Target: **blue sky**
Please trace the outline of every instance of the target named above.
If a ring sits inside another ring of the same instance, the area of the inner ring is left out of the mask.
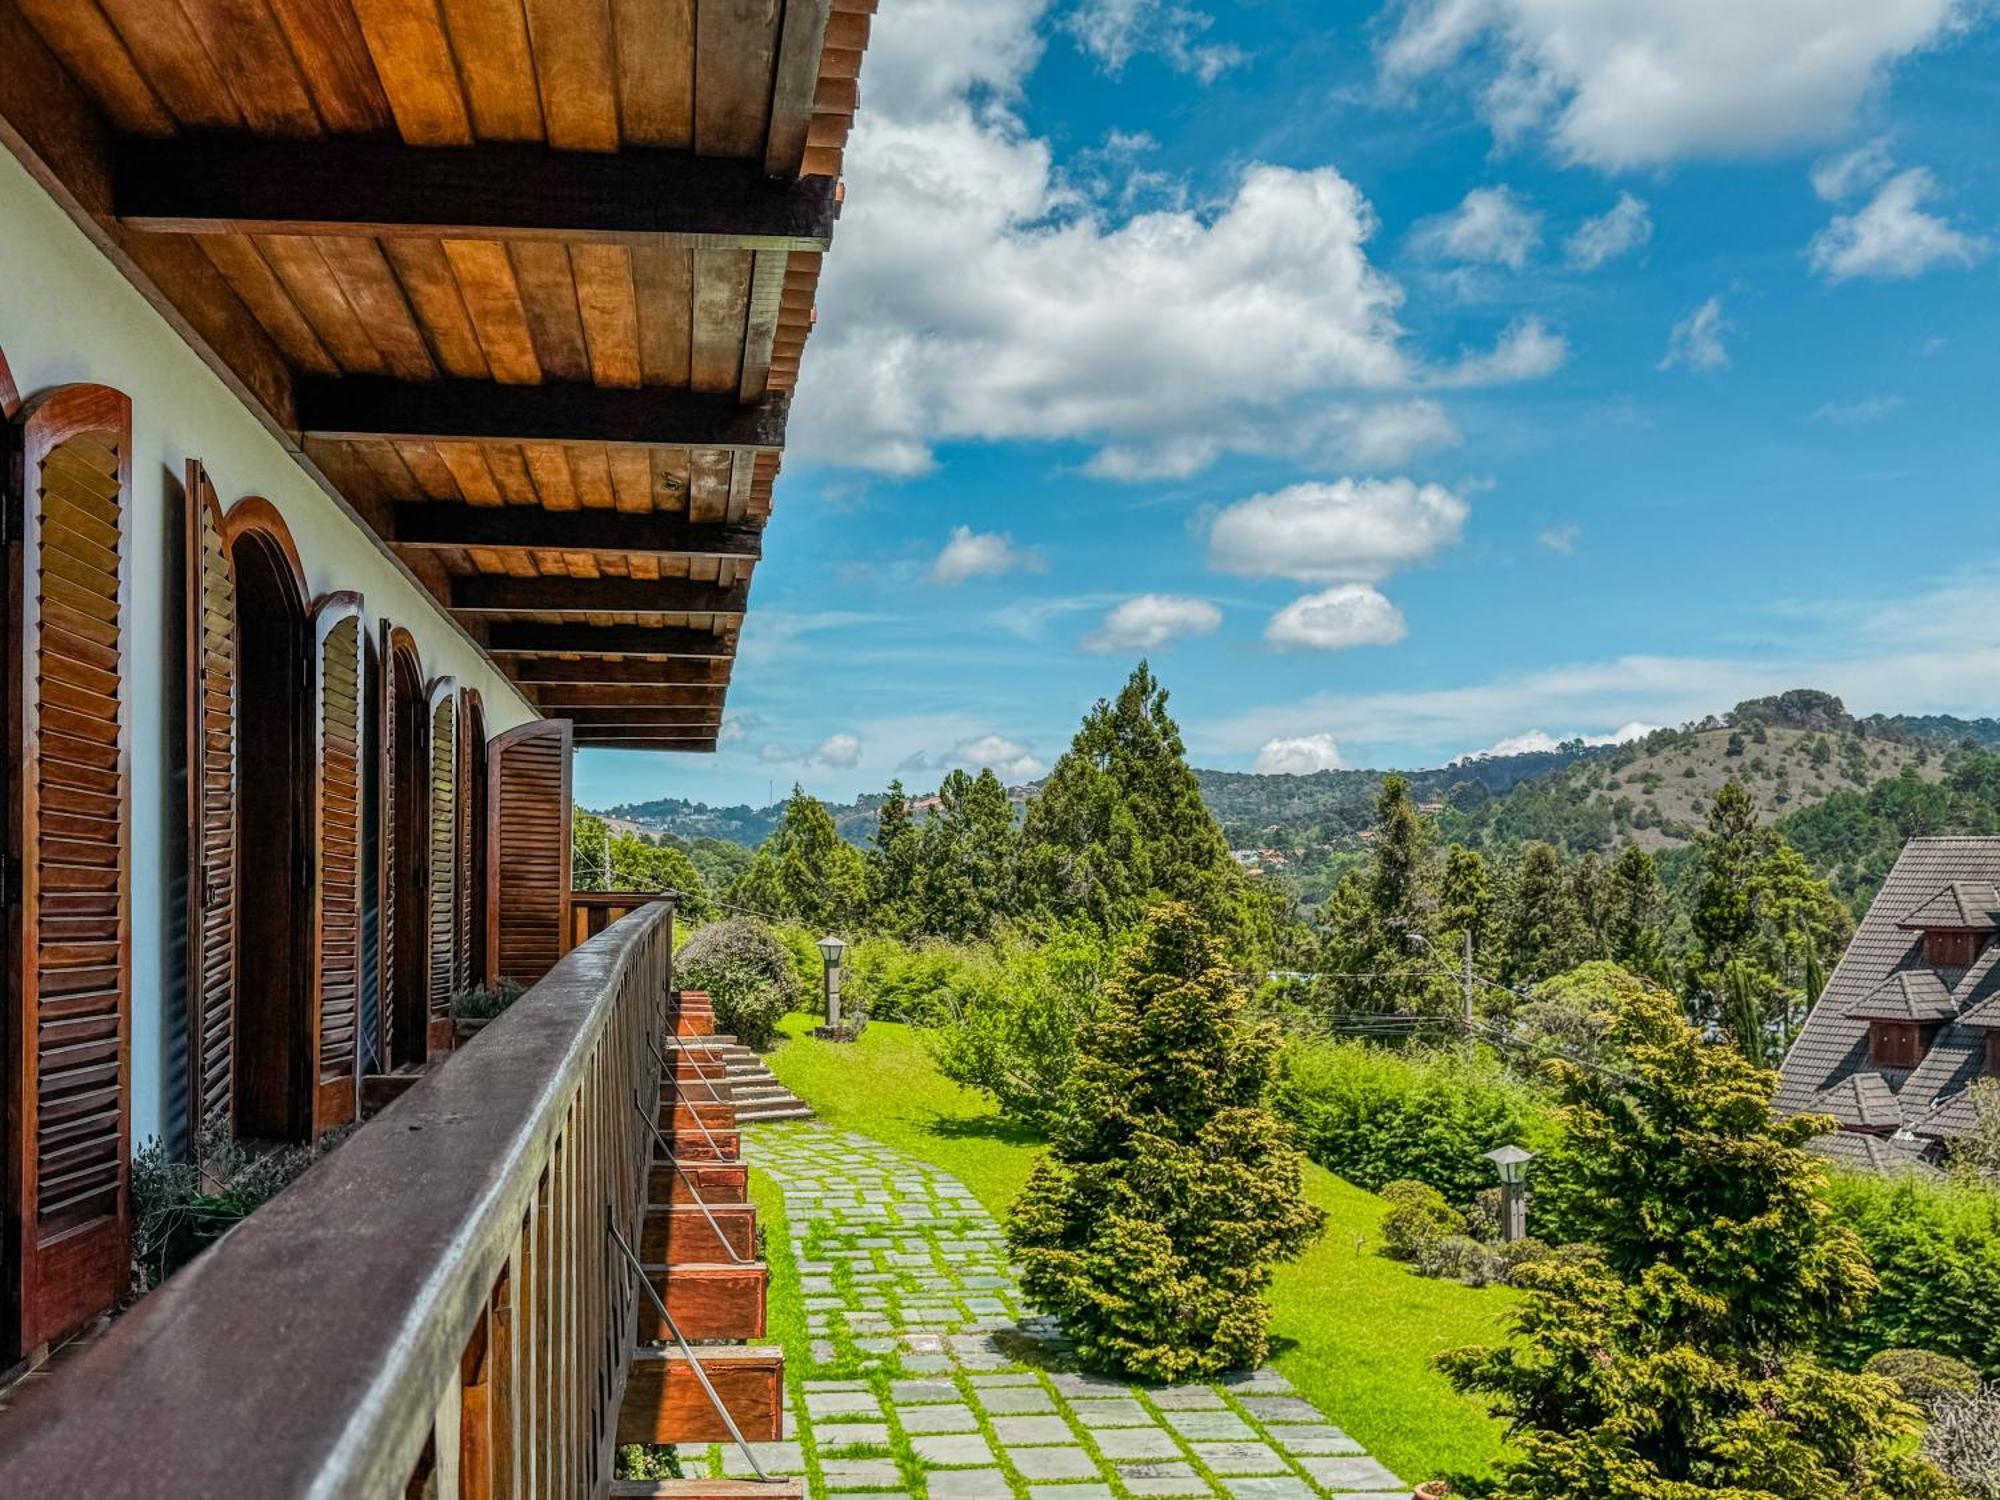
[[[881,0],[848,161],[847,206],[827,273],[718,755],[583,754],[577,795],[591,805],[658,796],[756,803],[796,782],[832,798],[980,763],[1025,780],[1060,753],[1082,712],[1150,655],[1199,764],[1235,769],[1428,764],[1493,746],[1681,721],[1759,692],[1806,684],[1841,692],[1856,710],[2000,713],[2000,27],[1985,0],[1430,0],[1383,6],[1287,0]]]

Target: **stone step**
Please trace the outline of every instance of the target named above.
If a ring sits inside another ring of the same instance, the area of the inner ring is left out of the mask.
[[[814,1118],[812,1110],[802,1102],[794,1101],[790,1103],[775,1103],[743,1110],[738,1118],[745,1123],[759,1123],[796,1120],[809,1120]]]

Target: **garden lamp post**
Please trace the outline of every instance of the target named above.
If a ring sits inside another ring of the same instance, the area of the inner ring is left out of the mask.
[[[1495,1165],[1501,1180],[1501,1226],[1503,1241],[1514,1243],[1526,1238],[1526,1171],[1535,1154],[1517,1145],[1508,1144],[1483,1155]]]
[[[826,1017],[825,1033],[838,1038],[842,1031],[840,992],[840,968],[846,945],[840,937],[828,935],[820,940],[817,945],[824,961]]]

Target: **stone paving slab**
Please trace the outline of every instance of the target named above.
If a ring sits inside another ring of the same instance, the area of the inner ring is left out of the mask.
[[[1410,1491],[1271,1369],[1245,1372],[1211,1384],[1151,1387],[1061,1369],[1067,1350],[1056,1322],[1025,1305],[999,1222],[953,1177],[870,1139],[814,1122],[748,1125],[743,1154],[784,1191],[790,1241],[766,1244],[767,1260],[795,1264],[811,1352],[811,1363],[788,1362],[788,1442],[756,1446],[768,1473],[805,1473],[813,1500],[1286,1500],[1405,1500]],[[690,1473],[743,1474],[749,1467],[733,1449],[683,1449]]]

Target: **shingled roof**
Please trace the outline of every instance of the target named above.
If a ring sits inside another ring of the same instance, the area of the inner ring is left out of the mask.
[[[1785,1060],[1776,1105],[1783,1114],[1831,1114],[1848,1133],[1901,1132],[1916,1151],[1963,1132],[1971,1118],[1965,1092],[1983,1071],[1986,1028],[2000,1028],[2000,943],[1989,944],[1969,969],[1934,969],[1925,963],[1923,930],[1995,930],[1993,893],[2000,880],[2000,837],[1917,838],[1907,844]],[[1922,1063],[1910,1070],[1879,1067],[1869,1058],[1868,1033],[1871,1020],[1911,1021],[1938,1028]],[[1834,1154],[1846,1160],[1878,1162],[1844,1143],[1828,1143]]]

